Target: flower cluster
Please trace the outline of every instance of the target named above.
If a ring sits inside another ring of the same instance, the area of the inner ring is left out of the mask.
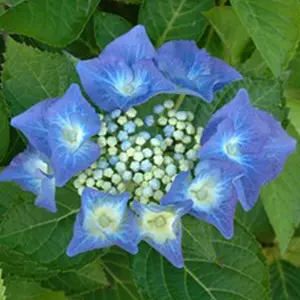
[[[193,41],[169,41],[156,50],[151,43],[143,26],[137,26],[130,31],[109,44],[97,58],[79,62],[76,67],[84,90],[101,111],[97,112],[82,95],[78,85],[73,84],[62,97],[42,101],[12,120],[11,124],[23,132],[30,142],[28,148],[14,159],[9,166],[0,173],[0,181],[15,180],[22,188],[37,194],[36,205],[55,213],[55,186],[64,186],[71,178],[83,202],[76,219],[73,237],[67,250],[69,257],[86,251],[116,245],[133,254],[138,253],[138,244],[143,240],[154,248],[178,268],[183,267],[181,217],[188,214],[212,224],[228,239],[233,236],[233,222],[236,205],[239,200],[246,211],[251,209],[257,200],[260,188],[273,179],[280,173],[289,154],[295,150],[295,142],[272,116],[251,106],[247,92],[241,89],[234,99],[214,114],[204,130],[193,126],[194,116],[191,112],[180,110],[171,99],[154,107],[153,113],[141,118],[135,106],[142,104],[158,94],[180,94],[180,101],[187,95],[193,95],[207,102],[212,101],[215,92],[230,82],[241,79],[241,75],[222,61],[209,55],[204,49],[200,50]]]

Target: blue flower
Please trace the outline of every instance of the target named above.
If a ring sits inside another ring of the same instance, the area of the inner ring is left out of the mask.
[[[46,115],[46,119],[48,123],[48,141],[51,152],[51,161],[55,174],[57,186],[62,186],[73,176],[79,172],[89,167],[100,155],[100,149],[97,144],[89,140],[94,135],[98,133],[100,129],[100,120],[93,107],[83,98],[78,85],[73,84],[60,99],[48,108]]]
[[[98,133],[100,129],[100,120],[94,109],[84,98],[81,93],[78,85],[72,84],[66,92],[61,98],[49,99],[39,103],[18,116],[12,119],[12,125],[22,131],[34,148],[46,155],[50,159],[55,175],[57,186],[63,186],[70,178],[86,168],[100,156],[100,150],[97,144],[89,141],[90,137]]]
[[[224,237],[228,239],[233,236],[233,222],[237,201],[237,196],[233,182],[243,175],[238,172],[228,163],[220,166],[218,162],[212,161],[204,161],[197,164],[195,172],[195,177],[192,181],[190,172],[182,172],[177,175],[168,195],[161,200],[162,205],[181,203],[190,200],[193,202],[193,206],[189,213],[190,214],[197,218],[205,221],[213,225],[221,232]]]
[[[181,246],[182,234],[181,221],[181,217],[190,210],[192,203],[189,201],[173,205],[162,206],[152,203],[148,205],[144,205],[138,202],[134,201],[132,206],[138,217],[139,241],[144,240],[172,263],[176,268],[183,268],[183,258]]]
[[[194,41],[173,41],[165,43],[158,51],[157,64],[159,68],[168,79],[177,85],[177,93],[187,94],[201,98],[207,102],[211,102],[213,99],[214,93],[233,81],[242,79],[242,76],[234,69],[221,60],[210,56],[204,49],[199,49]]]
[[[235,168],[243,168],[245,176],[235,181],[238,197],[245,210],[251,209],[257,201],[261,186],[271,181],[281,172],[287,157],[295,150],[296,144],[295,140],[287,135],[279,123],[270,115],[265,112],[256,109],[251,106],[247,92],[242,89],[231,102],[216,112],[209,122],[204,132],[201,142],[202,146],[199,152],[199,156],[202,160],[211,159],[223,162],[231,162]]]
[[[116,245],[133,254],[137,253],[137,228],[133,212],[128,209],[127,204],[131,193],[125,193],[118,195],[112,195],[89,188],[85,188],[82,195],[82,204],[75,223],[73,237],[68,247],[67,252],[68,256],[74,256],[80,253],[92,250]]]
[[[10,165],[3,170],[0,174],[0,181],[13,181],[19,184],[23,190],[33,192],[37,197],[35,203],[38,206],[46,209],[52,212],[56,212],[55,195],[55,178],[50,163],[44,155],[35,150],[32,146],[28,146],[28,148],[22,153],[18,155],[11,161]]]
[[[143,26],[138,25],[127,33],[118,38],[107,46],[98,58],[79,62],[76,68],[84,88],[87,93],[94,102],[101,108],[107,111],[111,111],[118,108],[124,111],[128,110],[131,106],[142,104],[158,93],[172,93],[175,89],[174,85],[165,78],[156,67],[152,60],[156,54],[155,50],[149,39]]]

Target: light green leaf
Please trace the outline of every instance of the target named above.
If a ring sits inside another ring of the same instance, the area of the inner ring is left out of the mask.
[[[246,300],[268,299],[267,294],[267,288],[265,284],[267,269],[259,247],[254,238],[247,231],[247,230],[237,222],[235,228],[235,237],[231,240],[225,240],[220,235],[212,226],[190,217],[184,219],[183,240],[183,245],[185,261],[185,265],[183,269],[176,269],[153,249],[145,244],[141,245],[139,254],[134,257],[134,270],[138,285],[150,299],[179,300],[193,299],[214,300]]]
[[[262,189],[261,198],[270,221],[276,234],[276,237],[280,245],[281,252],[285,252],[287,249],[290,241],[296,229],[300,223],[300,209],[299,192],[300,160],[300,147],[299,143],[300,139],[294,128],[290,125],[286,131],[298,141],[297,151],[289,157],[282,173],[273,181],[264,187]]]
[[[202,13],[203,12],[208,10],[213,7],[213,0],[167,0],[169,1],[161,0],[145,0],[141,6],[139,18],[139,23],[145,25],[150,38],[156,42],[156,46],[159,46],[165,42],[170,40],[179,39],[199,40],[203,34],[207,25],[207,23]]]
[[[38,1],[25,1],[12,9],[0,17],[0,28],[4,28],[10,33],[22,34],[36,39],[51,45],[63,47],[75,40],[80,35],[89,19],[101,0],[87,0],[68,1],[54,0],[50,1],[46,0],[40,0]]]
[[[300,136],[300,103],[297,101],[291,100],[287,100],[287,105],[290,109],[289,116],[290,120],[294,126]]]
[[[103,270],[101,259],[98,257],[92,262],[86,265],[79,269],[75,269],[67,271],[64,271],[48,279],[42,283],[44,286],[53,290],[63,290],[67,296],[75,296],[76,294],[87,293],[92,292],[98,289],[101,289],[108,285],[107,279]]]
[[[3,279],[2,278],[2,269],[0,269],[0,300],[6,300],[5,292],[6,290]]]
[[[132,25],[126,20],[118,15],[97,11],[94,16],[94,29],[96,42],[100,49],[104,49],[106,45],[121,35],[125,33],[131,29]]]
[[[31,300],[35,299],[40,300],[67,300],[67,299],[62,292],[54,292],[50,290],[41,287],[38,283],[24,279],[20,278],[11,278],[6,280],[7,300]]]
[[[78,79],[74,68],[65,56],[55,53],[44,52],[25,45],[26,44],[19,44],[9,37],[7,44],[6,60],[4,65],[3,78],[3,91],[6,99],[9,103],[11,107],[11,111],[13,115],[20,113],[34,104],[42,100],[62,95],[72,82],[76,82]]]
[[[289,247],[286,253],[283,254],[283,259],[298,267],[300,267],[300,237],[296,237],[292,239],[289,245]]]
[[[230,0],[231,3],[242,23],[247,30],[262,55],[275,76],[280,76],[285,67],[286,67],[294,54],[300,38],[300,4],[298,0]]]
[[[243,52],[251,40],[246,30],[241,23],[232,7],[226,6],[216,7],[205,13],[204,14],[218,34],[222,41],[224,45],[224,49],[223,58],[227,61],[234,66],[239,65],[241,61]]]
[[[291,73],[285,85],[285,96],[289,99],[296,100],[300,101],[300,46],[299,46],[295,55],[290,63],[289,68]]]
[[[275,260],[273,264],[269,268],[271,284],[272,288],[272,300],[300,300],[300,269],[282,260]]]
[[[0,166],[3,161],[7,152],[10,140],[10,132],[8,116],[7,109],[5,105],[4,100],[3,94],[4,93],[0,92],[0,140]]]

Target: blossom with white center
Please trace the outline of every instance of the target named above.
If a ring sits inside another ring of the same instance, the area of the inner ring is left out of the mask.
[[[126,132],[130,134],[135,132],[137,124],[136,126],[135,122],[131,121],[129,121],[125,124],[124,124],[123,128]]]
[[[174,150],[176,151],[174,152],[180,153],[184,153],[185,152],[185,148],[184,144],[180,143],[178,144],[176,144]]]
[[[183,139],[184,135],[183,131],[177,130],[173,133],[173,135],[174,139],[178,141]]]
[[[168,121],[167,118],[163,117],[159,117],[158,120],[158,125],[163,126],[167,125]]]
[[[123,152],[119,155],[120,161],[121,161],[126,163],[128,160],[128,155],[124,152]]]
[[[133,156],[133,158],[134,160],[139,162],[143,160],[144,158],[144,156],[142,152],[136,151]]]
[[[96,180],[98,180],[102,178],[103,176],[103,170],[99,169],[96,169],[93,173],[93,178]]]
[[[153,195],[153,190],[151,186],[148,186],[144,188],[143,191],[143,196],[148,197],[152,197]]]
[[[110,178],[111,178],[114,173],[114,172],[112,168],[106,168],[105,170],[104,168],[103,174],[105,177]]]
[[[78,178],[79,182],[82,184],[84,184],[86,182],[87,176],[85,173],[81,173]]]
[[[135,141],[136,144],[141,146],[145,144],[146,143],[146,139],[144,137],[138,136]]]
[[[107,144],[111,147],[116,146],[118,142],[117,138],[112,136],[111,136],[107,138]]]
[[[126,140],[127,141],[123,141],[121,144],[121,147],[122,151],[125,151],[129,149],[132,145],[132,143],[130,141]]]
[[[169,110],[167,114],[169,118],[172,118],[176,116],[176,110]]]
[[[117,136],[118,140],[122,142],[122,141],[126,141],[128,138],[128,133],[125,131],[120,131]]]
[[[107,151],[110,156],[115,156],[118,152],[118,148],[114,147],[109,147]]]
[[[130,163],[130,169],[134,172],[136,172],[140,170],[140,163],[138,161],[134,161]]]
[[[108,130],[108,132],[113,133],[117,131],[118,127],[118,125],[113,122],[109,122],[107,126]]]
[[[111,118],[114,119],[118,118],[121,114],[121,110],[117,109],[113,110],[110,114]]]
[[[150,170],[151,170],[152,166],[152,162],[151,164],[150,160],[146,159],[147,160],[143,160],[141,163],[141,170],[145,172],[146,172]]]
[[[127,148],[126,154],[129,156],[127,157],[131,157],[135,154],[136,150],[135,148],[131,147],[128,149]]]
[[[149,181],[153,178],[153,173],[151,172],[145,172],[144,176],[144,180]]]
[[[177,169],[175,165],[173,164],[169,164],[168,166],[167,164],[166,170],[166,174],[170,176],[174,176],[177,172]]]
[[[116,162],[115,168],[118,173],[124,173],[122,172],[126,171],[126,164],[123,162],[118,162],[117,164]]]
[[[162,155],[156,155],[152,158],[154,159],[154,163],[158,166],[161,166],[163,163],[164,159]]]
[[[117,119],[117,123],[122,126],[128,122],[126,121],[128,121],[126,116],[121,116]]]
[[[158,190],[161,186],[161,184],[160,180],[159,180],[156,178],[152,179],[149,183],[149,184],[154,190]]]
[[[133,108],[130,108],[125,114],[130,118],[132,119],[136,117],[137,113],[137,110]]]
[[[149,148],[144,148],[142,151],[142,152],[146,158],[148,158],[152,157],[153,153],[153,151]]]
[[[114,155],[109,158],[109,163],[114,166],[119,160],[120,160],[118,156]]]
[[[132,179],[133,175],[131,171],[126,170],[123,174],[122,176],[125,181],[130,181]]]
[[[139,172],[135,173],[133,177],[133,181],[138,184],[142,183],[144,178],[143,179],[143,174]]]
[[[150,115],[148,116],[146,116],[144,120],[144,121],[146,125],[146,126],[150,127],[154,124],[155,120],[154,121],[154,116]]]
[[[176,118],[170,118],[168,121],[169,125],[173,126],[177,126],[176,125],[178,121],[177,122]]]
[[[94,179],[92,178],[88,178],[86,182],[86,186],[91,187],[93,187],[95,184],[96,183]]]
[[[174,105],[175,105],[173,100],[166,100],[163,105],[164,105],[165,108],[170,109],[174,107]]]
[[[104,136],[100,136],[97,140],[97,144],[101,147],[105,147],[107,143],[107,141],[105,137]]]
[[[188,117],[188,114],[184,111],[177,111],[176,114],[176,118],[181,121],[185,121]]]
[[[144,125],[144,124],[143,120],[139,118],[135,118],[134,120],[134,124],[135,123],[137,127],[140,127]]]
[[[186,123],[181,121],[179,121],[178,123],[177,121],[176,128],[180,130],[184,130],[186,127]]]

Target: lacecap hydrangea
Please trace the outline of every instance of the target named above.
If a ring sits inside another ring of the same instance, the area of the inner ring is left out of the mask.
[[[143,26],[138,25],[127,33],[110,43],[97,58],[78,62],[76,68],[83,88],[95,107],[86,100],[77,84],[72,84],[63,96],[44,100],[12,119],[11,125],[23,132],[28,140],[28,148],[16,157],[0,174],[0,181],[15,181],[25,190],[37,195],[35,204],[52,212],[56,212],[55,195],[55,186],[61,187],[71,180],[82,200],[74,227],[73,237],[66,251],[69,256],[92,250],[115,245],[133,254],[138,253],[138,244],[143,240],[153,247],[175,266],[181,268],[184,262],[181,246],[182,231],[181,218],[187,214],[213,224],[227,240],[234,234],[233,222],[236,206],[239,200],[246,211],[251,209],[257,201],[261,187],[275,178],[282,170],[287,157],[295,150],[296,144],[273,116],[252,106],[247,90],[241,89],[233,100],[215,113],[204,129],[194,127],[193,120],[198,117],[188,111],[178,110],[186,94],[196,96],[201,101],[212,102],[215,92],[234,81],[242,79],[241,75],[226,63],[209,55],[204,49],[199,49],[194,41],[169,41],[156,50],[152,45]],[[143,104],[157,94],[179,94],[177,103],[170,99],[156,106],[147,116],[141,117],[136,106]]]

